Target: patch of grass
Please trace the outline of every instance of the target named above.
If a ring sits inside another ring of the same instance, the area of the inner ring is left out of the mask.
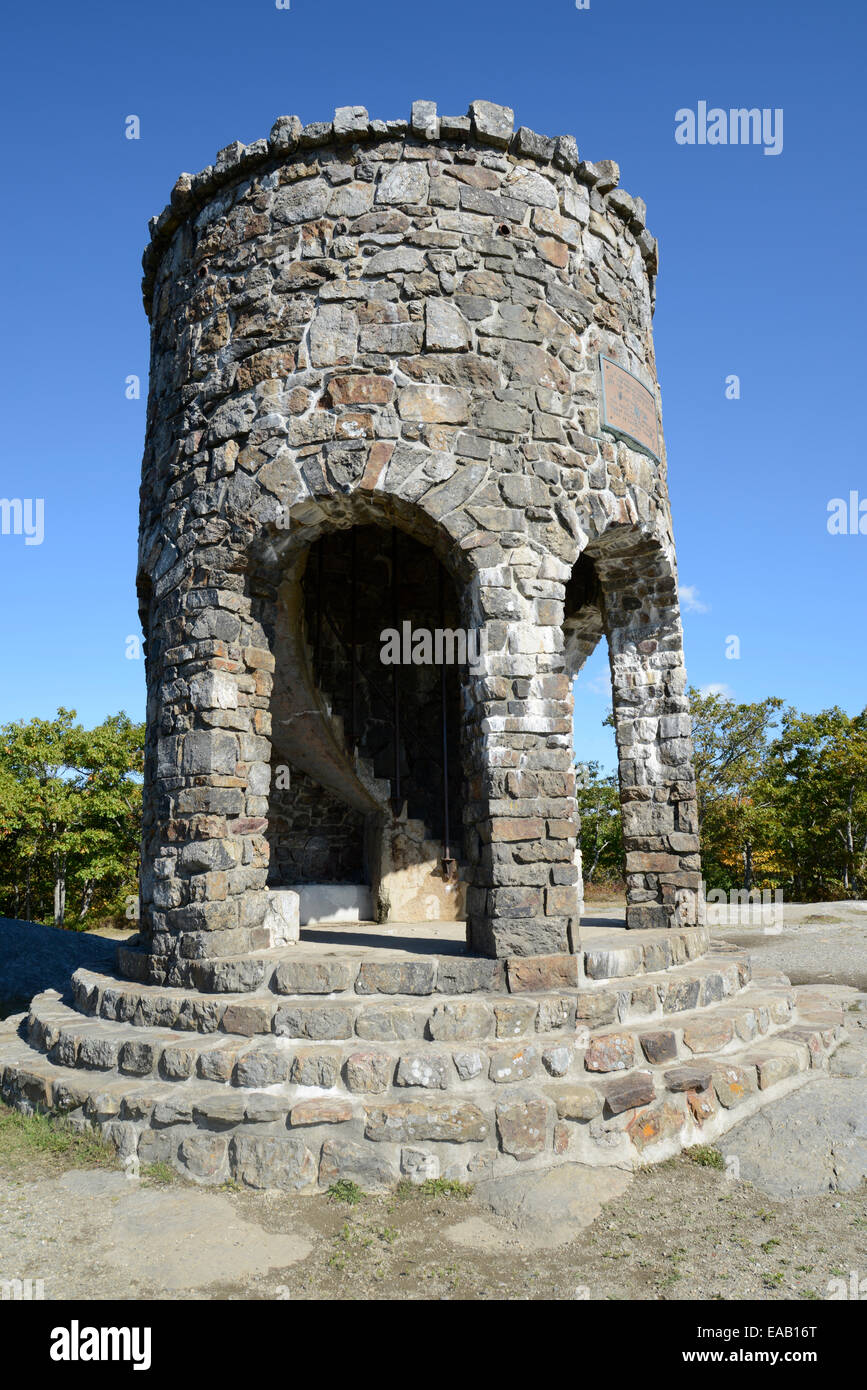
[[[178,1182],[180,1175],[168,1163],[159,1160],[141,1167],[140,1173],[141,1179],[160,1184],[168,1184]]]
[[[362,1201],[364,1194],[358,1184],[348,1179],[339,1179],[329,1187],[326,1194],[330,1202],[339,1202],[352,1206],[356,1206]]]
[[[685,1149],[685,1154],[692,1162],[700,1166],[721,1171],[725,1171],[725,1159],[721,1152],[713,1146],[705,1145],[698,1145]]]
[[[760,1244],[760,1249],[765,1253],[769,1253],[773,1248],[781,1244],[781,1241],[777,1238],[772,1238]]]
[[[396,1191],[397,1196],[405,1199],[419,1195],[425,1197],[455,1197],[465,1201],[473,1193],[473,1186],[453,1179],[437,1178],[424,1180],[421,1184],[415,1184],[408,1180],[404,1180],[400,1182]]]
[[[69,1167],[118,1167],[116,1150],[94,1130],[73,1128],[65,1118],[42,1114],[27,1115],[5,1107],[0,1107],[0,1161],[12,1164],[32,1164],[35,1159],[42,1159]]]

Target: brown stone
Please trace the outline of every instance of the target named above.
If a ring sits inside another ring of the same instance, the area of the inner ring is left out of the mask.
[[[554,1124],[553,1137],[553,1150],[556,1155],[561,1156],[568,1151],[571,1131],[568,1125],[561,1122]]]
[[[497,1106],[496,1114],[498,1135],[503,1152],[510,1154],[520,1161],[527,1160],[542,1152],[546,1145],[548,1114],[548,1106],[542,1100],[506,1101]]]
[[[687,1091],[686,1096],[688,1107],[696,1122],[701,1125],[708,1119],[712,1118],[718,1112],[718,1105],[714,1092],[710,1089],[699,1091]]]
[[[654,1065],[659,1065],[677,1058],[677,1039],[675,1033],[669,1030],[661,1030],[650,1033],[643,1033],[639,1035],[639,1040],[647,1061]]]
[[[625,1070],[634,1064],[634,1041],[631,1034],[621,1033],[612,1033],[592,1038],[585,1054],[585,1068],[592,1071],[607,1072]]]
[[[388,376],[356,374],[332,377],[327,388],[327,396],[332,405],[369,405],[388,404],[394,397],[394,383]]]
[[[632,1118],[627,1127],[627,1131],[634,1145],[639,1151],[668,1139],[673,1139],[678,1136],[685,1122],[685,1113],[669,1102],[664,1102],[652,1109],[640,1111]]]
[[[297,1103],[290,1112],[290,1123],[291,1127],[339,1123],[350,1120],[353,1114],[353,1108],[351,1102],[337,1098],[317,1098]]]
[[[652,1075],[647,1072],[635,1072],[630,1075],[613,1080],[605,1086],[605,1103],[611,1114],[617,1114],[629,1109],[648,1104],[654,1099],[655,1089]]]
[[[712,1053],[720,1050],[733,1040],[734,1032],[733,1022],[729,1019],[710,1018],[698,1020],[684,1028],[683,1041],[692,1053]]]
[[[687,1090],[704,1091],[710,1086],[712,1073],[711,1067],[683,1066],[664,1072],[664,1079],[667,1089],[674,1092],[682,1092]]]
[[[235,1003],[227,1006],[223,1014],[221,1024],[223,1031],[242,1036],[250,1036],[271,1032],[274,1008],[273,1004],[261,1003]]]
[[[532,819],[513,817],[498,817],[491,823],[491,842],[535,841],[544,837],[544,822],[539,819]]]
[[[390,1084],[395,1067],[395,1060],[387,1054],[369,1051],[355,1053],[347,1058],[344,1069],[347,1087],[354,1092],[380,1093],[386,1090]]]
[[[509,990],[514,994],[522,992],[556,990],[566,987],[578,987],[578,957],[570,954],[511,958],[507,961],[508,983]]]

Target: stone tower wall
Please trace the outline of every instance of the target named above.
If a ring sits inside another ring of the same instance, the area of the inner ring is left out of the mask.
[[[579,555],[591,560],[599,591],[591,615],[609,640],[624,810],[631,926],[691,925],[698,916],[698,844],[675,563],[664,463],[605,430],[600,414],[600,352],[638,376],[658,400],[651,330],[657,253],[641,201],[619,190],[617,165],[581,162],[573,138],[548,139],[514,125],[508,109],[476,101],[467,117],[439,117],[432,103],[418,102],[409,121],[371,121],[362,107],[341,108],[331,123],[303,127],[293,116],[278,119],[268,140],[228,146],[202,174],[180,176],[145,254],[144,299],[152,324],[151,380],[142,491],[139,583],[149,691],[142,896],[144,929],[159,968],[268,946],[266,817],[273,740],[272,705],[281,664],[279,585],[288,568],[328,528],[365,524],[397,525],[433,548],[456,582],[466,624],[485,629],[484,665],[465,682],[465,839],[469,861],[468,934],[472,948],[488,955],[534,955],[574,950],[578,915],[569,626],[565,589]]]

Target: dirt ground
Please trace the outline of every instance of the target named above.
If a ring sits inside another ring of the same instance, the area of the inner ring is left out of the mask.
[[[0,1277],[42,1279],[46,1299],[103,1298],[307,1300],[398,1299],[790,1300],[827,1298],[829,1280],[867,1273],[867,1191],[777,1202],[684,1155],[638,1174],[592,1223],[561,1246],[547,1247],[466,1195],[428,1195],[416,1190],[387,1197],[364,1196],[354,1205],[332,1199],[203,1190],[177,1180],[131,1182],[113,1166],[68,1168],[69,1156],[22,1154],[0,1137]]]

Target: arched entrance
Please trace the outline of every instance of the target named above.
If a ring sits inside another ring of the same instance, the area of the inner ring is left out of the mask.
[[[468,654],[455,582],[430,547],[396,526],[362,524],[326,530],[289,564],[280,585],[274,648],[271,775],[267,835],[270,847],[269,886],[299,889],[303,923],[322,917],[382,921],[456,921],[464,915],[462,701]]]

